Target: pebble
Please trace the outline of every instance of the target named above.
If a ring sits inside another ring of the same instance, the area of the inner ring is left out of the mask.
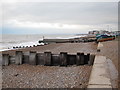
[[[10,65],[5,68],[2,68],[3,74],[3,82],[2,84],[3,88],[34,88],[77,88],[86,87],[89,80],[90,73],[92,66],[88,66],[86,65],[82,66],[66,67],[60,67],[52,66],[54,67],[46,66],[38,66],[24,65],[24,64],[19,66],[15,65]],[[14,78],[13,76],[14,74]]]

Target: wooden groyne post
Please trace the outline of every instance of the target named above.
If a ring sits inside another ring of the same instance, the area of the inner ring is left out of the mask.
[[[93,55],[92,53],[89,58],[88,66],[89,65],[93,65],[95,57],[94,53]]]
[[[24,53],[21,51],[16,51],[15,56],[13,55],[14,56],[9,56],[9,54],[2,54],[3,56],[2,65],[6,65],[5,66],[10,64],[14,64],[19,65],[23,64],[38,65],[53,66],[60,66],[75,65],[83,65],[87,64],[89,65],[93,65],[95,56],[94,54],[89,54],[91,53],[86,54],[78,52],[77,54],[69,54],[66,52],[60,52],[60,54],[52,54],[52,53],[48,51],[49,52],[39,53],[35,52],[37,51],[31,51],[26,53],[25,51]]]
[[[45,65],[45,54],[43,53],[37,53],[37,65]]]
[[[80,65],[84,65],[84,53],[80,53]]]
[[[60,55],[58,54],[52,54],[52,65],[55,66],[59,66],[60,64]]]
[[[60,66],[67,66],[67,52],[60,52]]]
[[[80,53],[77,53],[76,58],[76,64],[77,66],[80,65],[81,56]]]
[[[84,55],[84,64],[88,64],[90,55],[89,53],[86,55]]]
[[[36,51],[30,51],[29,60],[29,64],[32,65],[36,65]]]
[[[51,59],[52,55],[51,52],[44,52],[45,56],[44,58],[46,59],[44,59],[45,63],[46,66],[50,66],[51,64]]]
[[[23,62],[24,64],[28,64],[29,62],[29,54],[31,53],[28,52],[24,52],[23,57]]]
[[[16,51],[15,60],[15,64],[20,65],[22,64],[23,56],[23,55],[22,51]]]
[[[4,66],[9,65],[9,54],[3,54],[2,57],[2,65],[6,65]]]

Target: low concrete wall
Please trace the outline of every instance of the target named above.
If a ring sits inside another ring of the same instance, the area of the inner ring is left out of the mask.
[[[89,81],[88,88],[88,89],[91,88],[112,88],[110,80],[110,76],[108,66],[108,62],[107,64],[106,57],[104,56],[96,56],[95,59],[92,70]]]
[[[103,46],[103,45],[100,41],[98,44],[97,51],[100,52],[100,51]]]
[[[107,88],[110,90],[112,90],[112,84],[111,86],[110,75],[109,71],[108,67],[109,69],[108,65],[107,60],[105,56],[101,56],[97,55],[96,54],[93,66],[90,77],[88,85],[87,90],[89,90],[97,88],[101,88],[101,90]],[[97,50],[100,51],[100,50],[103,46],[103,44],[99,43],[98,46]]]

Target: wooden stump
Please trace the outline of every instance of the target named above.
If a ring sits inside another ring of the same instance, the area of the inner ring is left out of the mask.
[[[29,64],[32,65],[36,65],[36,51],[30,51],[29,60]]]
[[[67,66],[67,52],[60,52],[60,66]]]
[[[93,65],[95,57],[95,55],[91,54],[89,59],[89,63],[87,64],[92,65]]]
[[[6,65],[5,66],[9,65],[9,54],[3,54],[2,57],[2,65]]]
[[[46,52],[44,53],[45,55],[44,59],[45,57],[44,61],[45,59],[45,64],[46,66],[50,66],[51,64],[51,56],[52,58],[51,52]]]
[[[22,62],[23,58],[23,54],[22,51],[16,51],[15,60],[15,64],[20,65],[21,65],[23,61]]]

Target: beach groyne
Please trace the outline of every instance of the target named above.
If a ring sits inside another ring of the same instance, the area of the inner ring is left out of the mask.
[[[87,42],[92,42],[96,41],[96,37],[94,36],[88,36],[86,37],[82,37],[76,38],[62,39],[44,39],[39,41],[39,43],[46,43],[44,44],[49,43],[74,43]]]
[[[16,50],[15,55],[11,56],[8,54],[2,54],[2,65],[5,66],[9,65],[10,64],[14,64],[19,65],[23,64],[38,65],[53,66],[60,66],[75,65],[83,65],[87,64],[89,65],[93,65],[94,60],[95,56],[95,55],[89,53],[87,54],[82,53],[78,52],[75,54],[69,54],[66,52],[61,52],[58,54],[54,54],[49,51],[50,52],[38,53],[35,51],[31,51],[27,53],[24,52],[24,53],[21,51],[17,51]]]

